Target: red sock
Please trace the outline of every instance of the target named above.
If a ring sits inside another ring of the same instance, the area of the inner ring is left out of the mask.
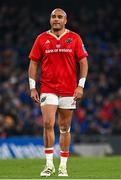
[[[60,151],[60,156],[63,157],[67,157],[68,159],[69,155],[69,151]]]
[[[45,154],[53,154],[54,150],[53,147],[49,147],[51,148],[45,148]]]

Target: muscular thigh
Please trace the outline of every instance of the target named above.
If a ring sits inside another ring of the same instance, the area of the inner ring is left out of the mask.
[[[58,112],[58,122],[60,127],[64,127],[68,129],[70,127],[71,123],[72,116],[73,114],[73,110],[67,109],[60,109],[59,107]]]
[[[50,124],[52,126],[53,125],[54,127],[55,117],[56,112],[57,108],[57,105],[49,105],[51,104],[47,105],[41,106],[41,108],[43,119],[44,124],[47,123],[45,124]]]

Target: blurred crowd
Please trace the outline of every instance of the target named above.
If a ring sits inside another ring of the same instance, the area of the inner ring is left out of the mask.
[[[104,134],[108,135],[117,134],[121,134],[121,38],[120,34],[121,26],[121,13],[117,1],[111,1],[111,2],[99,7],[95,7],[92,11],[89,7],[81,6],[79,12],[69,12],[68,19],[68,28],[80,34],[83,40],[89,55],[88,59],[89,61],[89,72],[87,80],[83,99],[77,103],[78,108],[74,112],[71,131],[75,140],[79,138],[81,134]],[[49,18],[46,12],[44,14],[39,11],[32,11],[32,7],[28,6],[21,6],[13,4],[1,3],[0,8],[1,15],[0,16],[0,137],[7,137],[17,135],[33,135],[37,136],[42,135],[43,131],[42,124],[42,117],[39,105],[34,103],[31,99],[28,83],[27,73],[29,61],[28,56],[30,50],[36,36],[42,32],[49,29]],[[56,121],[55,128],[56,136],[59,132],[57,122]]]

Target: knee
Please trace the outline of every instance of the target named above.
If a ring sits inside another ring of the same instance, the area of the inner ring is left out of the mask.
[[[50,130],[48,129],[53,129],[53,127],[52,123],[48,122],[44,122],[44,128]]]
[[[70,127],[64,126],[66,127],[62,126],[60,128],[60,132],[61,134],[65,134],[70,132]]]

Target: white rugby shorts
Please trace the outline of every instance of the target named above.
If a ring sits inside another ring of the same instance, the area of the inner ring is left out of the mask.
[[[58,96],[54,94],[48,93],[42,93],[40,96],[40,105],[42,106],[50,104],[51,105],[56,105],[59,107],[57,108],[68,109],[76,109],[76,100],[75,102],[74,97],[66,97]]]

